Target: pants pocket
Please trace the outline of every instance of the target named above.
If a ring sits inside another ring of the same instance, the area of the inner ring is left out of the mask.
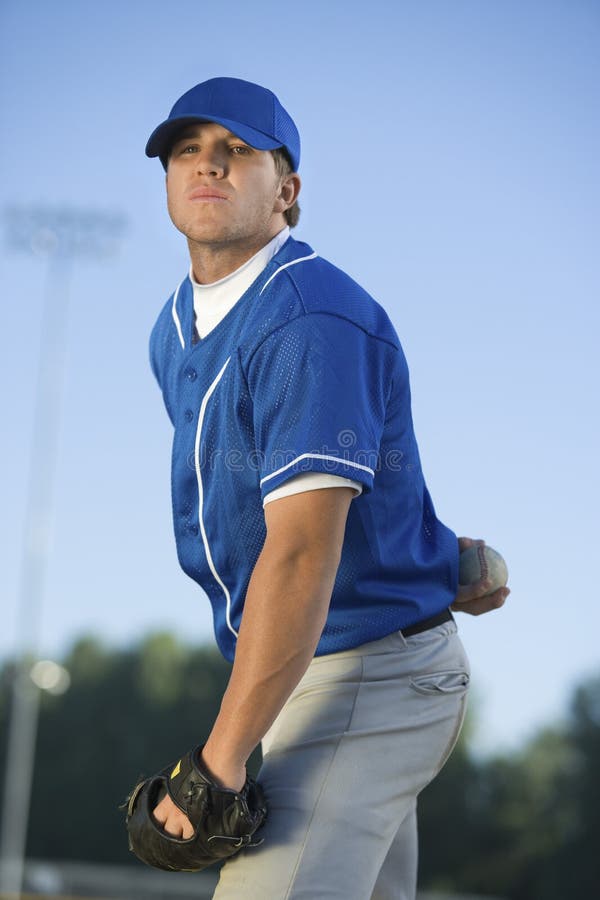
[[[456,694],[464,692],[468,689],[470,678],[468,672],[463,669],[452,670],[414,675],[410,677],[409,684],[416,692],[426,695],[447,694]]]

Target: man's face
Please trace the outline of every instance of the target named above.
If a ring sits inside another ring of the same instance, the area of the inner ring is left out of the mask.
[[[172,145],[166,176],[168,210],[175,227],[194,243],[216,245],[254,243],[270,239],[283,225],[280,189],[281,180],[276,173],[274,160],[270,152],[255,150],[218,123],[199,123],[185,129]]]

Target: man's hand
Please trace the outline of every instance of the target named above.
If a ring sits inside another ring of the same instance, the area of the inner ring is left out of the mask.
[[[174,837],[186,839],[193,836],[194,830],[188,818],[173,802],[167,793],[153,811],[153,817],[163,830]]]
[[[456,597],[450,608],[454,611],[458,611],[477,616],[502,607],[511,590],[507,587],[500,588],[491,594],[486,594],[491,585],[487,579],[482,579],[470,585],[459,585]],[[458,540],[460,552],[472,546],[485,544],[484,540],[461,537]]]
[[[153,815],[157,823],[169,834],[175,837],[186,839],[193,836],[194,830],[188,818],[173,802],[167,793],[153,811]],[[246,780],[246,771],[244,766],[238,767],[230,767],[227,771],[221,766],[209,759],[209,754],[206,747],[202,754],[202,761],[211,777],[222,787],[240,792]]]
[[[202,756],[203,744],[187,752],[175,763],[171,763],[151,777],[139,780],[128,796],[124,805],[129,849],[142,863],[162,870],[197,872],[233,856],[243,848],[257,847],[264,840],[255,836],[264,823],[268,810],[261,785],[245,774],[242,786],[223,787],[208,770]]]

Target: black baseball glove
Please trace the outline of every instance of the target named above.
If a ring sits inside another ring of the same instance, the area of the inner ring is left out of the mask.
[[[211,778],[201,762],[201,745],[185,755],[182,759],[152,777],[139,782],[126,800],[126,822],[129,838],[129,848],[142,862],[160,869],[175,871],[198,871],[236,854],[241,848],[253,847],[262,843],[262,839],[254,839],[255,834],[265,820],[267,808],[261,787],[248,776],[240,792],[220,787]],[[194,828],[194,835],[187,839],[173,837],[164,831],[151,813],[166,794],[186,815]]]

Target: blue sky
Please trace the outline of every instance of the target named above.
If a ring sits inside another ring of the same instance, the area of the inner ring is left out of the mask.
[[[178,4],[5,0],[0,7],[1,206],[51,205],[120,212],[129,222],[116,258],[75,264],[71,276],[69,329],[49,565],[39,627],[41,652],[60,655],[79,634],[91,631],[122,645],[155,628],[170,628],[189,641],[212,639],[208,602],[178,568],[170,524],[169,469],[170,427],[147,363],[147,335],[163,302],[186,271],[186,246],[166,215],[161,164],[143,157],[146,138],[180,94],[199,81],[221,74],[247,78],[274,88],[295,119],[303,139],[301,222],[296,235],[359,280],[390,312],[411,367],[415,423],[426,477],[440,517],[457,532],[486,539],[508,559],[512,596],[501,613],[458,622],[472,661],[481,751],[515,746],[540,725],[560,715],[575,682],[599,670],[596,629],[600,622],[593,561],[597,556],[597,459],[600,137],[598,120],[600,8],[593,0],[409,2],[308,2],[292,8],[271,1],[207,6],[182,0]],[[1,284],[3,447],[2,484],[3,610],[0,655],[14,653],[28,459],[41,466],[45,448],[32,446],[35,384],[46,276],[43,260],[14,253],[5,242],[0,246]]]

